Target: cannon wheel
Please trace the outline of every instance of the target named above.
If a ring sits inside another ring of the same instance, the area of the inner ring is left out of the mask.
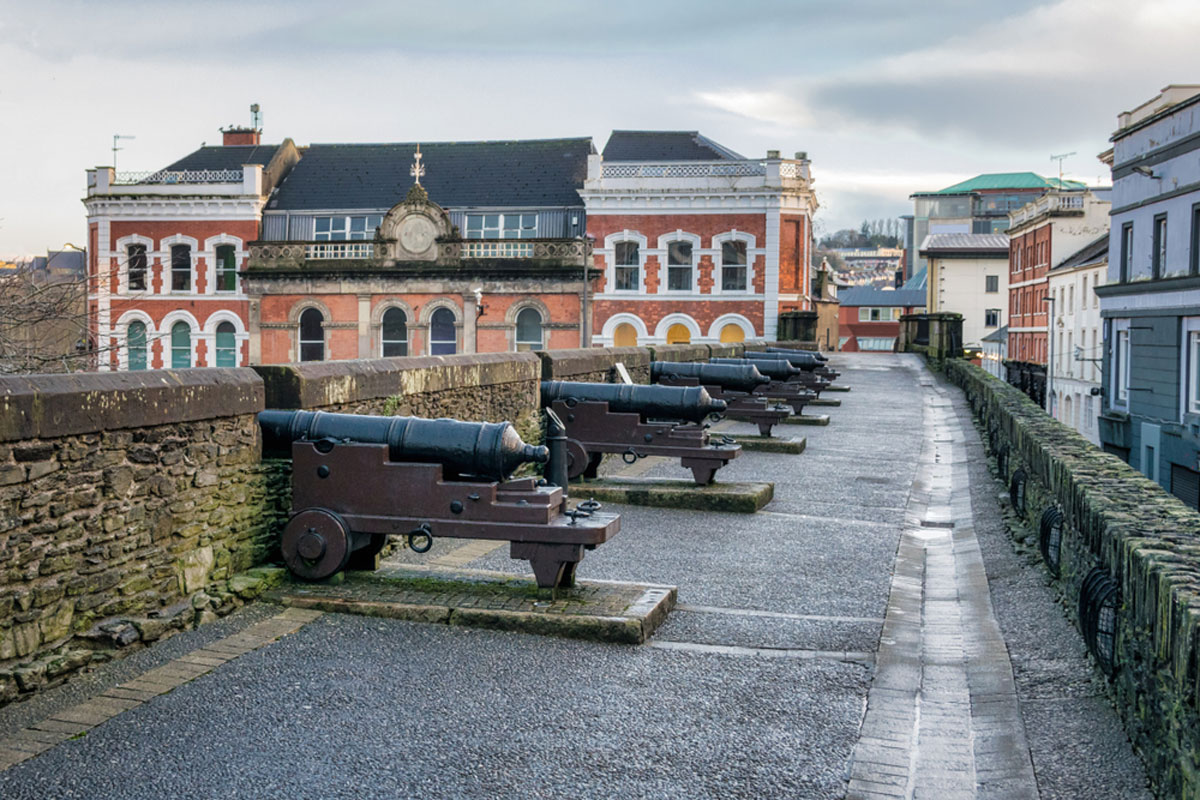
[[[567,471],[568,479],[574,479],[584,474],[588,467],[589,463],[589,454],[579,440],[569,439],[566,441],[567,463],[568,461]]]
[[[718,468],[717,466],[692,466],[691,469],[693,473],[695,483],[700,486],[706,486],[712,483]]]
[[[281,538],[281,549],[284,560],[291,572],[298,577],[307,580],[321,580],[329,577],[344,569],[348,562],[351,551],[350,531],[342,519],[334,512],[321,508],[311,508],[300,511],[289,520]]]

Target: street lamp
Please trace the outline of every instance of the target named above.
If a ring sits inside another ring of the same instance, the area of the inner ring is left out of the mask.
[[[1052,294],[1048,294],[1042,298],[1042,303],[1050,303],[1049,315],[1047,321],[1048,352],[1046,404],[1046,410],[1053,418],[1054,414],[1054,397],[1052,389],[1052,381],[1054,361],[1054,349],[1053,322],[1055,314],[1055,299]]]

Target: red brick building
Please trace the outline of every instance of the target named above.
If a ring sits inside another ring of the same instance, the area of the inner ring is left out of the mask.
[[[892,352],[899,333],[901,315],[924,312],[927,292],[923,289],[881,289],[873,287],[855,287],[839,292],[839,337],[838,350],[845,352],[867,352],[871,351]]]
[[[812,310],[811,261],[812,215],[818,206],[810,184],[809,163],[804,153],[787,160],[770,150],[764,160],[746,158],[694,132],[614,131],[601,155],[590,158],[587,180],[580,193],[586,202],[589,236],[595,240],[596,266],[603,269],[594,304],[595,345],[610,345],[726,341],[774,337],[780,311]]]

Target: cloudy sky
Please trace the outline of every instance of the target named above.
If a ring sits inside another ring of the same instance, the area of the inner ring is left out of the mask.
[[[298,143],[531,138],[591,135],[601,149],[611,129],[695,129],[749,156],[771,149],[809,152],[820,201],[818,233],[911,211],[910,192],[935,189],[980,172],[1029,170],[1054,175],[1050,154],[1076,152],[1063,165],[1067,176],[1095,183],[1104,171],[1095,156],[1106,147],[1117,114],[1148,99],[1167,83],[1200,82],[1200,3],[1195,0],[1010,0],[1005,2],[858,0],[590,0],[462,0],[457,3],[216,0],[177,2],[0,0],[0,256],[39,252],[85,238],[84,168],[112,163],[112,134],[132,135],[116,158],[121,171],[158,169],[205,142],[220,142],[219,126],[249,122],[248,105],[261,103],[266,141],[290,137]]]

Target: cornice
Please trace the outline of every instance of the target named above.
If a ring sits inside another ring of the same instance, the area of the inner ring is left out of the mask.
[[[266,198],[255,196],[229,197],[173,197],[165,196],[160,198],[138,198],[92,197],[82,200],[90,217],[150,218],[167,217],[175,219],[200,218],[216,218],[225,219],[236,218],[259,220]]]

